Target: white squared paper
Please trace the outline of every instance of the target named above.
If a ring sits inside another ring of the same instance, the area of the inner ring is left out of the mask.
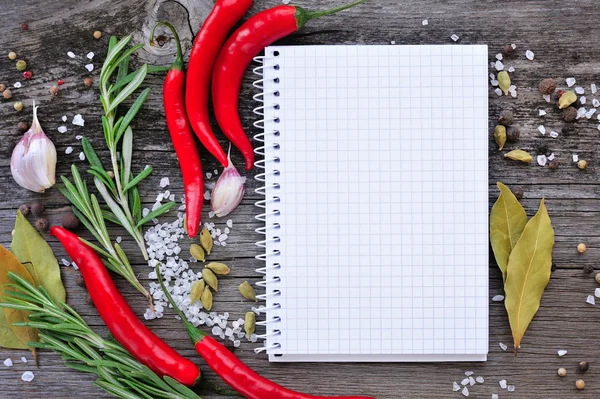
[[[267,229],[267,309],[267,321],[279,317],[280,321],[268,324],[266,345],[270,361],[418,361],[485,360],[488,350],[488,136],[487,46],[317,46],[267,47],[264,71],[266,183],[268,198],[278,198],[267,202],[267,227],[277,222],[279,229]]]

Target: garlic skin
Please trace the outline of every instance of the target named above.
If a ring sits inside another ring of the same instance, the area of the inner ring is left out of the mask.
[[[223,217],[235,210],[240,203],[244,195],[246,178],[241,176],[237,170],[232,164],[228,155],[229,163],[220,176],[213,190],[211,197],[211,209],[213,213],[219,217]]]
[[[19,186],[31,191],[38,192],[43,192],[48,188],[55,184],[55,172],[57,156],[55,147],[51,140],[46,136],[39,123],[37,116],[37,107],[33,101],[33,121],[30,128],[23,136],[13,150],[11,158],[11,171],[13,178]]]

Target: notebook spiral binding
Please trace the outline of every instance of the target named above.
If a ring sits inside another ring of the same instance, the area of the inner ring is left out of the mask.
[[[281,304],[276,301],[277,297],[281,296],[281,291],[276,288],[281,279],[276,273],[282,266],[275,260],[280,256],[280,251],[277,245],[281,239],[276,235],[276,231],[280,229],[280,225],[277,221],[280,211],[276,209],[267,212],[267,205],[280,203],[280,197],[267,193],[267,188],[279,189],[280,185],[277,179],[280,173],[275,167],[281,161],[277,155],[266,159],[266,151],[265,140],[268,135],[279,138],[280,134],[279,130],[265,131],[265,111],[269,106],[278,111],[280,104],[265,104],[265,96],[278,96],[279,92],[264,93],[264,72],[266,56],[258,56],[253,60],[260,65],[253,69],[253,73],[260,77],[252,85],[262,91],[252,97],[261,104],[252,111],[261,118],[254,122],[254,126],[263,132],[254,135],[254,140],[264,144],[254,149],[256,154],[264,158],[255,161],[255,167],[264,171],[256,175],[255,179],[265,184],[256,189],[255,193],[266,196],[264,200],[257,201],[255,205],[264,211],[255,217],[259,221],[265,222],[265,226],[255,229],[257,233],[264,235],[265,239],[257,242],[256,245],[266,249],[269,242],[274,244],[272,252],[258,255],[255,258],[265,262],[265,267],[259,268],[256,272],[265,275],[264,279],[255,285],[266,290],[264,294],[257,295],[257,299],[267,302],[267,306],[260,306],[258,311],[268,316],[269,311],[281,309]],[[255,353],[280,349],[281,345],[277,342],[267,343],[268,338],[280,336],[281,332],[276,326],[282,321],[279,316],[275,315],[265,320],[255,323],[266,328],[265,334],[257,335],[258,339],[264,339],[264,346],[254,349]],[[267,186],[267,174],[272,174],[273,182]],[[276,276],[267,279],[266,274],[272,270]],[[265,171],[271,164],[275,165],[272,172]],[[279,150],[279,144],[273,144],[273,150]],[[271,232],[275,234],[272,238],[266,238]],[[275,82],[279,83],[279,78],[275,78]],[[279,69],[277,64],[274,69]],[[278,122],[278,117],[273,119]]]

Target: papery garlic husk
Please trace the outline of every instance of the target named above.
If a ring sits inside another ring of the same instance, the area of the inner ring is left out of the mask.
[[[245,185],[246,178],[241,176],[228,157],[229,163],[219,178],[215,186],[211,196],[211,209],[213,213],[219,217],[223,217],[231,213],[240,204],[245,192],[244,183]]]
[[[33,101],[33,121],[30,128],[23,136],[12,152],[11,161],[11,172],[14,180],[22,187],[31,191],[38,192],[43,192],[48,188],[55,184],[55,172],[57,156],[55,147],[51,140],[46,136],[39,123],[37,116],[37,107]]]

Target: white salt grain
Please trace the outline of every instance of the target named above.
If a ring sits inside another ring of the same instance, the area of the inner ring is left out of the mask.
[[[460,385],[456,382],[453,382],[453,391],[456,392],[460,390],[461,389]]]
[[[585,91],[583,87],[578,86],[578,87],[575,88],[575,92],[578,94],[584,94]]]
[[[89,52],[86,56],[87,58],[91,60],[93,59],[95,54],[93,52]]]
[[[595,290],[595,294],[594,295],[599,298],[600,298],[600,288],[596,288]]]
[[[123,242],[122,241],[122,237],[121,236],[117,236],[116,238],[116,242],[119,243]]]
[[[497,55],[495,56],[497,60],[501,60],[503,59],[503,55],[501,53],[497,53],[499,54],[495,54]]]
[[[550,103],[551,99],[551,96],[547,94],[543,95],[544,100],[549,103]]]
[[[586,302],[589,304],[594,305],[595,305],[595,299],[593,295],[589,295],[587,298]]]
[[[543,125],[539,125],[541,126],[538,126],[538,131],[543,135],[545,135],[546,134],[546,130],[544,126]]]
[[[61,258],[61,263],[65,266],[69,266],[70,264],[71,263],[67,260],[63,258],[62,260]]]
[[[594,98],[593,97],[592,104],[595,107],[600,107],[600,101],[598,99]]]
[[[453,34],[449,37],[455,42],[459,40],[459,36],[455,34]]]
[[[215,169],[214,172],[215,177],[217,174],[218,176],[218,172],[219,173],[217,169]]]
[[[22,363],[27,363],[28,361],[25,357],[21,357],[21,359],[20,359]]]
[[[80,152],[79,157],[80,160],[83,161],[86,159],[85,154],[82,152]]]
[[[541,166],[543,167],[544,166],[547,164],[547,157],[544,155],[538,155],[537,158],[537,163]]]
[[[577,163],[579,161],[578,154],[573,154],[572,157],[574,163]]]
[[[65,115],[61,117],[61,120],[64,122],[68,121],[67,120],[67,119],[66,115]]]
[[[499,398],[498,394],[494,394],[496,393],[492,394],[492,395],[491,399],[499,399]]]
[[[230,230],[227,226],[224,230],[225,235],[226,234],[229,234],[230,232]]]
[[[499,343],[499,347],[504,351],[506,351],[508,347],[504,343],[500,342]]]
[[[596,109],[595,108],[591,108],[591,109],[587,111],[585,115],[587,119],[591,119],[592,116],[596,113]]]
[[[422,25],[424,26],[427,26],[429,24],[427,19],[425,19],[422,21]]]
[[[94,65],[92,64],[86,64],[85,67],[89,72],[93,71],[94,67]]]
[[[22,86],[21,82],[15,82],[13,86],[16,88],[21,88]]]
[[[236,347],[236,348],[240,346],[241,345],[241,341],[239,340],[234,340],[233,343],[234,347]]]
[[[76,138],[77,140],[81,140],[83,136],[81,135],[77,135]]]
[[[475,373],[472,371],[466,371],[465,374],[467,377],[472,375]]]
[[[491,80],[490,82],[493,87],[497,87],[499,84],[500,83],[496,80]]]
[[[561,357],[567,354],[567,350],[558,350],[558,352],[557,353],[559,357]]]
[[[390,43],[390,44],[395,45],[396,43],[396,41],[392,40]]]
[[[226,241],[228,237],[227,234],[221,234],[218,239],[221,243],[222,242]]]
[[[64,126],[59,126],[57,129],[57,130],[59,133],[63,133],[67,132],[67,127],[63,125]]]
[[[495,75],[494,73],[491,73],[489,74],[490,80],[495,80]]]
[[[516,98],[517,96],[517,91],[513,89],[514,90],[509,90],[509,95],[510,93],[511,97]]]
[[[212,177],[212,173],[211,172],[207,172],[206,174],[206,178],[209,179]]]
[[[595,94],[597,92],[597,88],[596,84],[592,83],[590,86],[592,94]]]
[[[502,92],[501,89],[497,88],[493,91],[499,96],[502,96]]]
[[[568,87],[572,87],[576,82],[576,79],[572,77],[566,79],[566,83]]]
[[[510,68],[509,66],[508,72],[512,72],[511,73],[515,71],[515,68],[511,66]]]
[[[481,376],[479,376],[476,378],[476,382],[479,383],[484,383],[484,378]]]
[[[228,219],[226,223],[227,227],[232,228],[233,224],[232,219]]]
[[[165,188],[165,187],[169,186],[170,182],[169,177],[162,177],[159,184],[161,188]]]
[[[577,110],[577,114],[576,119],[580,119],[580,118],[584,117],[587,111],[585,107],[581,107]]]
[[[492,297],[492,301],[496,302],[500,302],[504,300],[504,295],[496,295]]]
[[[505,380],[501,380],[499,381],[499,385],[502,389],[506,389],[507,385],[507,381]]]
[[[525,54],[527,59],[531,61],[533,60],[535,56],[533,52],[531,50],[527,50]]]
[[[73,147],[70,146],[65,149],[65,154],[71,154],[73,151]]]
[[[8,358],[3,362],[6,367],[11,367],[13,366],[13,362],[11,358]]]
[[[514,392],[516,387],[513,385],[509,385],[507,388],[508,392]]]
[[[546,111],[540,109],[539,112],[539,116],[545,116],[547,114]]]
[[[211,195],[210,191],[206,191],[204,194],[204,198],[205,200],[209,200],[211,199]]]
[[[469,378],[469,385],[471,386],[475,385],[476,381],[475,380],[471,375]]]
[[[585,96],[581,96],[580,99],[580,103],[582,104],[586,104],[587,100]]]
[[[499,60],[497,60],[494,65],[496,70],[498,71],[502,71],[504,68],[504,64]]]
[[[559,133],[555,131],[551,131],[549,135],[549,136],[553,138],[557,138],[559,135]]]
[[[551,153],[549,157],[548,155],[548,160],[551,161],[555,159],[555,154],[553,153]]]
[[[34,374],[30,371],[25,371],[21,377],[22,380],[26,382],[31,382],[34,378]]]
[[[469,391],[467,387],[465,386],[462,391],[462,394],[466,397],[470,396],[469,395]]]
[[[85,122],[81,114],[78,114],[73,117],[72,124],[79,126],[84,126]]]
[[[67,52],[68,57],[73,58],[75,58],[75,54],[73,52],[69,51],[70,52]]]

